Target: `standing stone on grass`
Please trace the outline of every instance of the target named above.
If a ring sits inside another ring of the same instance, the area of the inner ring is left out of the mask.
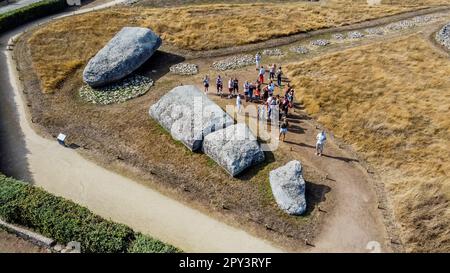
[[[170,132],[173,138],[180,141],[192,151],[197,151],[201,149],[204,136],[228,126],[234,124],[234,120],[217,105],[213,102],[201,91],[197,87],[190,85],[185,86],[180,86],[173,89],[165,95],[156,103],[150,107],[149,114],[163,127]]]
[[[97,87],[117,81],[129,75],[149,59],[160,46],[162,42],[161,38],[151,31],[150,29],[138,27],[125,27],[115,35],[88,63],[83,72],[83,80],[92,87]]]
[[[210,134],[205,137],[203,145],[203,151],[210,157],[227,171],[230,175],[235,176],[252,166],[265,160],[265,156],[256,138],[245,124],[239,123]]]
[[[438,42],[449,50],[450,50],[450,23],[448,23],[440,29],[436,34],[436,39]]]
[[[305,182],[302,173],[302,166],[300,162],[296,160],[289,162],[285,165],[270,172],[269,178],[274,198],[281,209],[292,215],[302,215],[306,210],[305,187]]]

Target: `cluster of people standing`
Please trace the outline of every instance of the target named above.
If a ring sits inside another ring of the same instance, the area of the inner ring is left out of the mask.
[[[287,118],[289,111],[293,106],[294,96],[294,89],[288,84],[283,87],[283,74],[282,67],[272,64],[267,67],[268,69],[261,65],[261,54],[257,52],[255,59],[257,74],[255,81],[245,81],[242,86],[243,90],[242,96],[239,90],[240,86],[239,81],[237,77],[232,77],[226,80],[220,75],[215,78],[216,94],[221,97],[225,97],[229,99],[236,98],[236,106],[239,113],[241,112],[243,99],[247,102],[258,103],[258,113],[257,118],[271,120],[275,118],[275,110],[279,110],[280,132],[280,138],[284,141],[288,126]],[[209,92],[210,80],[207,74],[203,80],[205,94]],[[279,94],[275,95],[276,88],[279,88],[280,92],[283,96]],[[229,90],[224,91],[224,84]],[[268,73],[268,78],[265,77]]]
[[[278,118],[280,122],[279,138],[284,141],[289,127],[287,117],[289,113],[289,109],[293,108],[294,96],[294,90],[288,83],[283,87],[283,74],[282,67],[275,64],[268,65],[266,69],[261,63],[261,54],[257,53],[255,56],[256,69],[258,72],[255,82],[247,81],[243,82],[243,98],[239,91],[239,81],[236,77],[232,77],[227,80],[223,79],[219,74],[215,80],[216,90],[216,94],[221,97],[225,97],[229,99],[236,97],[236,106],[239,114],[241,112],[243,99],[247,102],[253,102],[258,104],[258,108],[257,119],[263,119],[272,120],[276,118],[275,111],[279,110]],[[326,136],[324,130],[316,136],[316,155],[322,155],[323,147],[326,140]],[[203,80],[205,94],[209,92],[210,79],[207,74]],[[277,86],[283,96],[279,94],[275,95],[275,90]],[[224,93],[224,83],[228,89],[228,93]],[[267,83],[266,82],[266,74],[268,74]]]

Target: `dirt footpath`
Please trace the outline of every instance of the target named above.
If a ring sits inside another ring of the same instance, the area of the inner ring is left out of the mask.
[[[50,251],[44,248],[35,245],[21,238],[20,238],[13,234],[9,233],[2,229],[0,229],[0,253],[50,253]]]

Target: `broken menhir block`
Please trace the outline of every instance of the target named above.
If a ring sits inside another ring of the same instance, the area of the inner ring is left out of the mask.
[[[251,166],[264,161],[265,157],[264,153],[259,144],[256,138],[245,124],[240,123],[228,127],[210,134],[205,137],[203,145],[203,151],[227,171],[230,175],[235,176]]]
[[[201,150],[204,137],[213,132],[224,128],[230,125],[234,124],[234,120],[217,105],[213,102],[201,91],[197,87],[190,85],[185,86],[180,86],[173,89],[165,95],[156,103],[150,107],[149,114],[153,118],[163,127],[170,132],[173,138],[180,141],[192,151],[196,151]]]
[[[302,166],[300,162],[295,160],[289,162],[285,165],[270,172],[269,179],[273,194],[276,201],[280,208],[289,214],[296,215],[302,215],[306,210],[305,187],[305,182],[302,173]]]

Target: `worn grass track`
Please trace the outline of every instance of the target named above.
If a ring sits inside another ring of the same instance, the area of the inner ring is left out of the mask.
[[[368,6],[366,2],[343,0],[318,4],[302,2],[277,3],[229,4],[208,4],[202,5],[165,8],[126,7],[109,9],[66,18],[51,23],[37,30],[29,41],[34,67],[40,79],[43,91],[47,93],[55,91],[68,76],[82,66],[124,26],[143,26],[151,28],[163,38],[165,44],[178,48],[196,51],[223,48],[254,43],[270,39],[323,28],[345,25],[422,8],[435,5],[441,1],[420,1],[414,4],[397,2],[374,6]]]

